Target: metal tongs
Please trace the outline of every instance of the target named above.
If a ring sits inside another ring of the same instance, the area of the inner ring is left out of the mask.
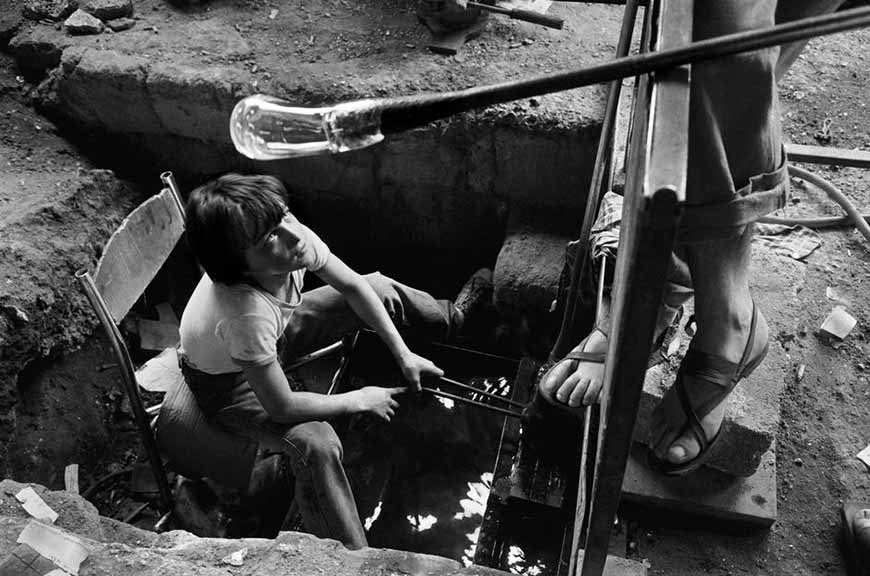
[[[448,385],[473,392],[472,399],[443,391],[439,388],[427,386],[421,386],[422,390],[436,396],[456,401],[501,414],[506,416],[520,418],[524,409],[525,405],[510,399],[452,379],[443,376],[427,378],[431,382],[437,380],[435,386]],[[479,396],[492,401],[504,402],[504,407],[494,405],[490,403],[474,400],[473,396]]]

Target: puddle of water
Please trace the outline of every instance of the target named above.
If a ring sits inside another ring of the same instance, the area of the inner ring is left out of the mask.
[[[471,565],[491,485],[503,417],[447,399],[424,395],[402,398],[399,412],[390,424],[383,424],[368,417],[352,419],[345,435],[345,460],[371,546],[392,548],[444,556]],[[464,382],[486,390],[498,390],[509,395],[509,381],[504,378],[475,379]],[[372,385],[371,381],[359,379],[351,386]],[[377,385],[391,385],[380,381]]]

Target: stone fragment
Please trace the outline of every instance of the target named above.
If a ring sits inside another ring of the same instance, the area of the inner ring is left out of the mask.
[[[23,6],[23,14],[26,18],[39,21],[40,20],[62,21],[71,15],[79,6],[78,0],[30,0]]]
[[[131,0],[85,0],[81,7],[85,11],[92,15],[105,21],[129,17],[133,15],[133,8]]]
[[[110,20],[105,23],[113,32],[118,32],[132,28],[135,24],[135,20],[126,17],[124,18],[119,18]]]
[[[70,35],[79,35],[98,34],[102,32],[104,26],[101,20],[78,8],[64,23],[64,28]]]

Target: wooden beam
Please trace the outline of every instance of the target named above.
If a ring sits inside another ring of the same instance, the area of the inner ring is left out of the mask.
[[[787,155],[790,161],[833,166],[842,166],[864,168],[870,168],[870,151],[855,150],[796,144],[786,144]]]

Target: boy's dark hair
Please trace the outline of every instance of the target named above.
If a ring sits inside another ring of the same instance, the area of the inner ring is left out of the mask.
[[[245,176],[229,172],[197,188],[190,194],[186,206],[186,228],[188,241],[198,261],[212,280],[226,284],[234,284],[246,281],[245,251],[262,239],[265,234],[279,224],[287,210],[287,192],[281,181],[274,177],[262,175]]]

